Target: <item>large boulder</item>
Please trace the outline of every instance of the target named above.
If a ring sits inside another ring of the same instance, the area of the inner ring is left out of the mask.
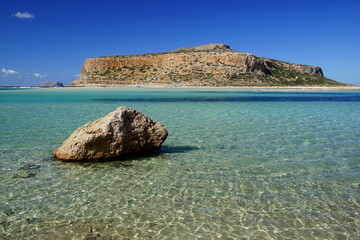
[[[62,160],[76,160],[101,159],[125,156],[146,152],[160,148],[161,144],[166,140],[168,133],[162,124],[154,121],[136,110],[126,107],[120,107],[103,118],[88,123],[74,131],[74,132],[54,153],[55,157]]]

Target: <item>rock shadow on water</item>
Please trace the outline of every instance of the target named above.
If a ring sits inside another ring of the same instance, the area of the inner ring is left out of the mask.
[[[57,161],[60,165],[77,165],[85,167],[98,167],[102,166],[104,167],[125,168],[134,166],[133,161],[144,161],[149,160],[155,157],[159,157],[161,155],[161,151],[160,149],[156,149],[156,150],[149,151],[136,154],[124,155],[116,157],[106,158],[92,159],[88,159],[73,161],[60,160],[54,157],[52,159]]]
[[[148,161],[157,158],[159,159],[164,157],[167,154],[175,154],[184,153],[192,151],[198,150],[199,148],[192,146],[167,146],[165,145],[158,149],[150,151],[137,154],[133,154],[125,156],[109,158],[101,159],[86,160],[76,161],[69,161],[59,160],[54,157],[51,159],[52,161],[56,160],[60,165],[72,165],[72,166],[76,165],[84,167],[95,168],[104,168],[102,167],[109,168],[107,167],[116,168],[126,168],[135,167],[134,162]]]
[[[190,146],[163,146],[161,149],[161,153],[171,154],[180,153],[185,153],[187,152],[199,150],[199,148],[198,147]]]

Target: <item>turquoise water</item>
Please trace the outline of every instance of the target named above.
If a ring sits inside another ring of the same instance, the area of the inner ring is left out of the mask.
[[[256,91],[176,89],[171,90],[143,89],[20,89],[0,91],[0,239],[7,239],[360,239],[360,92],[262,92]],[[119,106],[129,106],[166,125],[170,135],[159,153],[126,161],[74,163],[60,162],[52,157],[52,153],[75,129],[112,111]],[[37,165],[35,169],[20,169],[27,165]]]

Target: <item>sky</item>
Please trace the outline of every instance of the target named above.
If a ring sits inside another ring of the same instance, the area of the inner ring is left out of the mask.
[[[71,0],[0,0],[0,86],[38,86],[45,82],[61,81],[65,85],[78,78],[83,64],[86,58],[114,55],[124,55],[170,51],[179,48],[214,43],[225,43],[230,45],[233,50],[250,53],[263,57],[301,64],[321,66],[326,77],[341,82],[360,85],[360,0],[314,0],[310,1],[278,0],[269,1],[217,0],[184,0],[180,1],[168,0]]]

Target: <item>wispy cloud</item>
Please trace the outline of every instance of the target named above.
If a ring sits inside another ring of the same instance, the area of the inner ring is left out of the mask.
[[[79,78],[81,77],[81,74],[76,74],[75,76]]]
[[[14,14],[11,16],[23,19],[32,19],[36,17],[34,15],[27,12],[18,12]]]
[[[47,75],[45,75],[38,73],[33,73],[33,76],[37,77],[41,79],[47,77]]]
[[[3,68],[1,69],[2,77],[7,78],[14,78],[18,79],[23,78],[33,78],[35,77],[41,79],[47,77],[47,75],[39,73],[24,73],[18,72],[14,70]]]
[[[9,70],[11,69],[8,70],[4,68],[2,68],[1,71],[5,76],[11,76],[20,74],[20,73],[14,70]]]

